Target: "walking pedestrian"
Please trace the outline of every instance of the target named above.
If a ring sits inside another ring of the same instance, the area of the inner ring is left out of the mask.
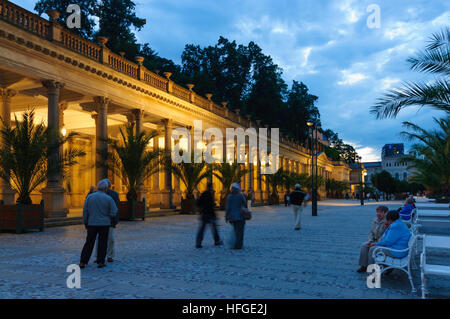
[[[80,268],[84,268],[88,263],[92,253],[97,235],[99,236],[98,261],[98,269],[106,266],[105,261],[108,235],[111,224],[113,224],[117,213],[117,207],[112,198],[106,194],[109,185],[103,180],[98,183],[98,191],[91,194],[86,198],[83,208],[83,222],[87,231],[86,241],[83,247],[80,258]]]
[[[306,206],[306,202],[309,198],[309,195],[301,190],[301,188],[300,184],[296,184],[295,187],[294,191],[290,194],[290,198],[293,208],[294,215],[295,219],[295,230],[300,230],[301,228],[301,216],[303,209],[302,205],[304,200],[304,206]]]
[[[211,225],[214,238],[215,245],[218,246],[224,244],[220,239],[219,234],[217,229],[216,220],[215,208],[213,184],[209,182],[207,185],[207,190],[203,192],[197,202],[197,206],[200,207],[200,227],[197,234],[196,239],[196,248],[202,248],[202,242],[206,225],[209,224]]]
[[[226,208],[226,217],[225,215],[226,222],[229,222],[233,225],[235,238],[234,245],[233,249],[241,249],[243,245],[244,232],[245,226],[245,220],[242,214],[242,208],[247,208],[247,204],[245,196],[241,192],[240,185],[237,183],[232,183],[232,189],[231,194],[227,195]]]
[[[106,255],[107,259],[107,262],[114,262],[115,252],[115,229],[119,221],[119,211],[115,217],[113,222],[109,230],[108,237],[107,251]],[[119,209],[119,194],[110,188],[112,185],[109,179],[103,179],[108,185],[107,193],[114,201],[116,205],[117,209]],[[97,259],[93,262],[97,264],[98,258],[98,249],[99,241],[97,240],[94,251],[94,255]]]

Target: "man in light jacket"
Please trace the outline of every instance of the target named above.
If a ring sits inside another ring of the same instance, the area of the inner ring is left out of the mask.
[[[104,179],[98,183],[98,191],[91,194],[86,198],[83,208],[83,222],[87,230],[87,237],[80,258],[80,268],[84,268],[88,263],[92,253],[97,235],[99,237],[98,260],[98,269],[106,266],[105,261],[108,235],[110,226],[114,223],[118,210],[114,201],[107,193],[108,188],[108,184]]]
[[[309,198],[309,195],[301,190],[301,188],[300,184],[296,184],[295,186],[295,190],[290,194],[290,201],[293,207],[293,209],[295,220],[295,230],[300,230],[301,228],[301,216],[303,209],[302,204],[305,200],[305,205],[306,207],[306,202]]]
[[[376,218],[373,220],[368,238],[368,241],[362,244],[361,247],[359,261],[360,268],[356,271],[360,273],[366,272],[368,264],[369,251],[371,243],[376,243],[381,239],[384,232],[386,228],[386,214],[388,211],[388,207],[384,206],[378,206],[376,209]]]
[[[119,214],[118,212],[112,223],[108,233],[107,248],[107,252],[106,256],[107,258],[107,262],[112,262],[114,261],[115,253],[115,241],[114,236],[116,225],[118,224],[119,220]],[[117,208],[119,209],[119,194],[113,190],[111,188],[111,184],[112,185],[109,179],[104,179],[104,181],[108,183],[108,188],[106,194],[108,195],[113,199],[115,203]],[[99,241],[97,240],[94,251],[94,255],[97,259],[95,261],[94,259],[94,263],[98,263],[98,246]]]
[[[388,226],[379,242],[370,244],[370,247],[368,261],[369,264],[374,264],[373,251],[378,246],[399,250],[403,250],[407,248],[411,234],[408,228],[400,219],[399,212],[392,210],[387,213],[386,218],[386,225]],[[408,252],[393,252],[388,250],[384,250],[385,254],[391,257],[402,258],[407,256]]]

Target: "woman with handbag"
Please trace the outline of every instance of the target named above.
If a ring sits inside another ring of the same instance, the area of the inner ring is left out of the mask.
[[[235,240],[233,249],[241,249],[243,245],[244,232],[245,224],[245,220],[251,218],[251,214],[247,207],[247,202],[245,196],[241,192],[240,185],[237,183],[232,183],[232,189],[231,194],[228,195],[226,203],[226,214],[225,216],[226,222],[230,222],[234,228]]]

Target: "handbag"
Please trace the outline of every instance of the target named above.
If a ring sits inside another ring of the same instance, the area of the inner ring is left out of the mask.
[[[250,220],[252,218],[252,214],[250,210],[248,208],[244,207],[242,207],[241,210],[242,215],[245,221],[246,220]]]

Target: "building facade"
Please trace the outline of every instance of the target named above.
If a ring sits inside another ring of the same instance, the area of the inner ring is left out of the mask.
[[[186,88],[173,82],[170,73],[166,72],[161,76],[146,69],[142,64],[144,58],[136,57],[135,63],[107,49],[107,38],[99,37],[97,43],[82,39],[55,22],[58,12],[49,12],[50,20],[46,20],[8,1],[0,0],[0,74],[1,116],[9,122],[31,108],[35,110],[38,121],[42,121],[49,127],[57,128],[63,132],[75,132],[79,134],[70,145],[84,150],[86,154],[71,170],[66,180],[59,176],[32,194],[33,203],[44,199],[46,216],[66,216],[70,209],[81,207],[90,186],[94,186],[102,178],[110,178],[114,189],[119,192],[121,199],[125,198],[126,189],[119,178],[96,164],[99,155],[97,151],[106,148],[104,138],[117,138],[120,126],[134,121],[137,131],[156,130],[161,134],[154,139],[149,147],[156,147],[170,151],[175,143],[171,135],[174,128],[183,127],[192,132],[195,120],[202,120],[202,129],[219,128],[225,137],[226,128],[254,128],[258,130],[265,127],[229,110],[225,102],[220,105],[214,104],[209,93],[206,97],[196,95],[193,83]],[[146,180],[141,196],[151,208],[167,208],[180,205],[181,197],[185,189],[180,180],[163,170]],[[301,173],[309,173],[311,169],[311,155],[308,149],[281,137],[279,143],[279,166],[285,170]],[[266,177],[261,174],[261,159],[257,156],[244,164],[248,171],[241,181],[242,189],[254,191],[256,202],[265,203],[269,197],[269,186]],[[332,161],[323,154],[318,159],[319,171],[322,175],[339,180],[349,181],[350,168],[345,163]],[[10,187],[2,181],[0,194],[5,203],[14,203],[15,196]],[[217,196],[220,196],[221,185],[214,176],[213,181]],[[199,188],[200,192],[205,186],[206,181]]]
[[[390,173],[393,178],[404,181],[408,181],[414,170],[410,167],[407,156],[404,151],[404,143],[397,143],[395,144],[385,144],[382,149],[380,162],[371,162],[363,163],[367,173],[367,183],[371,185],[371,180],[372,176],[379,173],[384,170]]]

